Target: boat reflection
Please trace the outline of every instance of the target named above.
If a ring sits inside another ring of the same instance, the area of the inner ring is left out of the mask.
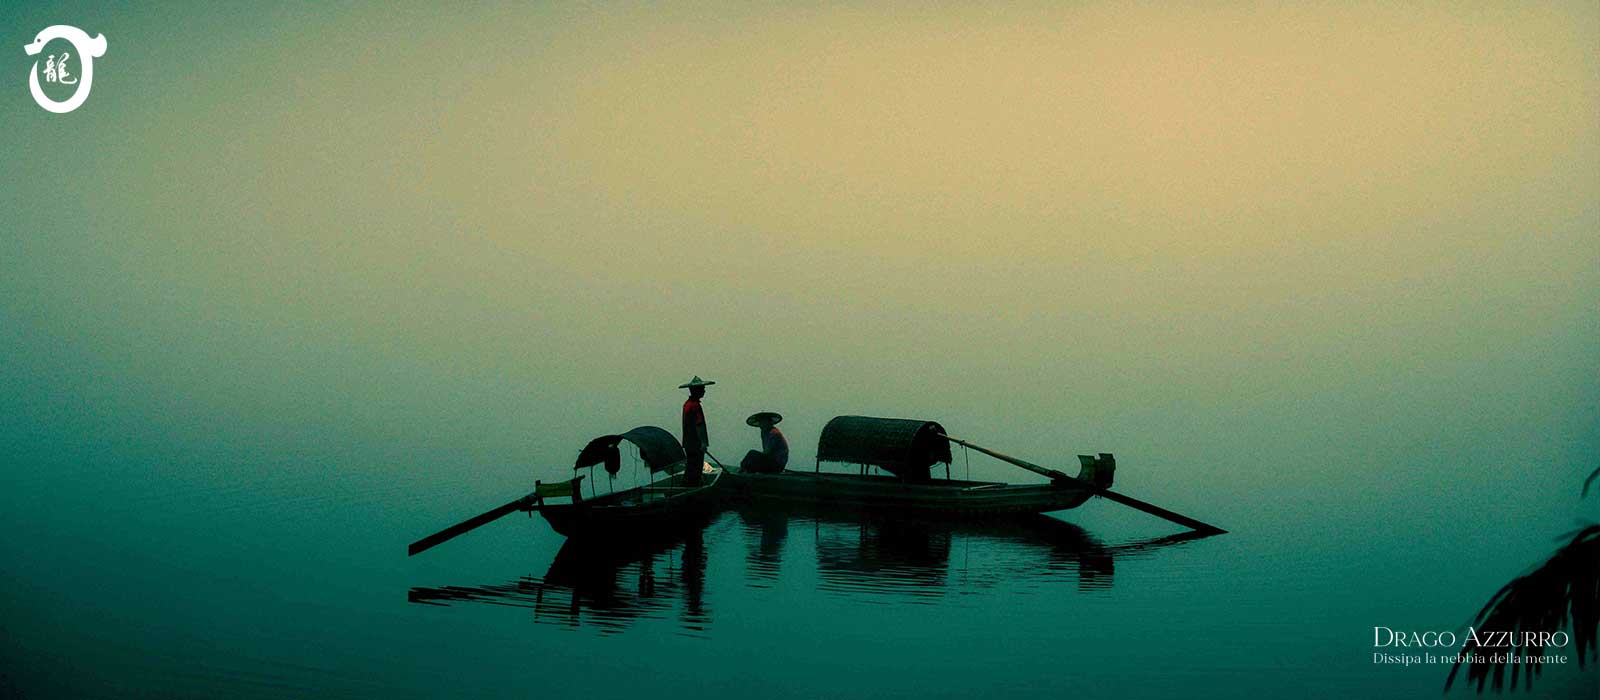
[[[678,611],[680,630],[691,635],[703,634],[710,617],[703,598],[706,563],[703,528],[697,528],[631,542],[570,539],[560,548],[544,577],[526,576],[505,584],[479,586],[413,587],[408,594],[409,602],[434,605],[448,605],[473,602],[532,609],[534,620],[572,627],[588,625],[603,633],[621,632],[639,619],[664,618]]]
[[[712,616],[705,597],[708,567],[750,589],[776,588],[794,562],[814,560],[817,591],[878,604],[940,604],[950,597],[991,591],[1018,592],[1053,589],[1069,581],[1079,591],[1096,592],[1113,586],[1116,560],[1139,556],[1205,536],[1192,533],[1108,546],[1080,527],[1045,515],[986,522],[966,522],[864,517],[859,514],[775,509],[766,506],[726,512],[710,525],[627,543],[568,540],[542,577],[527,576],[502,585],[419,587],[410,590],[410,602],[435,605],[482,603],[531,609],[535,621],[573,627],[587,626],[603,634],[620,632],[643,620],[671,620],[682,635],[705,636]],[[719,548],[717,558],[708,553],[707,539]],[[811,571],[792,570],[788,575],[809,578]],[[725,583],[717,593],[734,597]]]
[[[904,602],[931,603],[950,594],[965,594],[1007,586],[1030,587],[1052,585],[1064,578],[1074,580],[1079,591],[1110,589],[1114,580],[1116,561],[1209,536],[1193,532],[1108,546],[1076,525],[1042,514],[999,520],[961,521],[866,517],[854,512],[780,511],[764,508],[737,511],[747,544],[747,581],[754,586],[770,585],[777,580],[785,543],[798,525],[814,549],[821,591],[871,595]]]

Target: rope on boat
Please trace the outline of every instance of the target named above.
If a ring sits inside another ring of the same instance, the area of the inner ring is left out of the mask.
[[[630,460],[632,468],[633,486],[639,486],[638,476],[637,472],[639,464],[641,458],[640,451],[636,449],[635,452],[630,453]],[[648,494],[645,495],[647,499]]]

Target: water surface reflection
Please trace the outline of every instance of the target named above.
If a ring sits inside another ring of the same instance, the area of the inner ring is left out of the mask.
[[[663,618],[679,610],[681,628],[688,633],[701,633],[709,619],[703,597],[706,561],[703,529],[698,528],[661,537],[646,537],[630,542],[611,540],[596,542],[575,539],[566,541],[542,577],[525,576],[504,584],[473,586],[412,587],[407,598],[414,603],[441,605],[472,602],[532,609],[534,621],[577,627],[586,623],[603,633],[616,633],[642,618]]]
[[[525,576],[505,584],[411,588],[408,599],[414,603],[445,606],[461,603],[480,603],[530,609],[534,621],[575,628],[587,626],[602,634],[620,632],[642,620],[673,620],[680,634],[705,636],[713,614],[706,595],[708,568],[719,582],[737,582],[716,588],[719,595],[736,596],[736,591],[777,588],[788,579],[813,579],[816,593],[876,604],[942,604],[952,597],[994,591],[1013,584],[1053,587],[1093,594],[1113,587],[1117,560],[1145,556],[1204,536],[1190,533],[1109,545],[1080,527],[1046,515],[994,521],[968,522],[869,517],[856,513],[747,507],[722,514],[707,527],[618,541],[567,540],[543,576]],[[730,550],[727,557],[711,557],[707,546]]]

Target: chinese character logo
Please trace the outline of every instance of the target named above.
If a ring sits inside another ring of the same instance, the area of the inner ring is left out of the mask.
[[[53,100],[41,89],[39,63],[35,60],[30,77],[30,90],[35,101],[45,110],[55,113],[68,113],[82,105],[89,95],[93,76],[93,59],[105,55],[107,42],[103,34],[92,37],[80,29],[65,25],[53,25],[39,32],[33,42],[24,47],[28,56],[38,56],[50,40],[65,39],[72,47],[73,51],[65,51],[55,55],[47,54],[43,73],[45,82],[77,86],[71,97],[64,101]],[[68,63],[75,58],[82,67],[75,69]],[[73,70],[82,75],[74,75]]]

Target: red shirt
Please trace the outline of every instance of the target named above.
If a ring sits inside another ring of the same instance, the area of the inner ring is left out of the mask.
[[[683,445],[687,453],[695,454],[704,453],[709,444],[704,414],[699,400],[691,397],[684,403],[682,411],[682,435]]]

